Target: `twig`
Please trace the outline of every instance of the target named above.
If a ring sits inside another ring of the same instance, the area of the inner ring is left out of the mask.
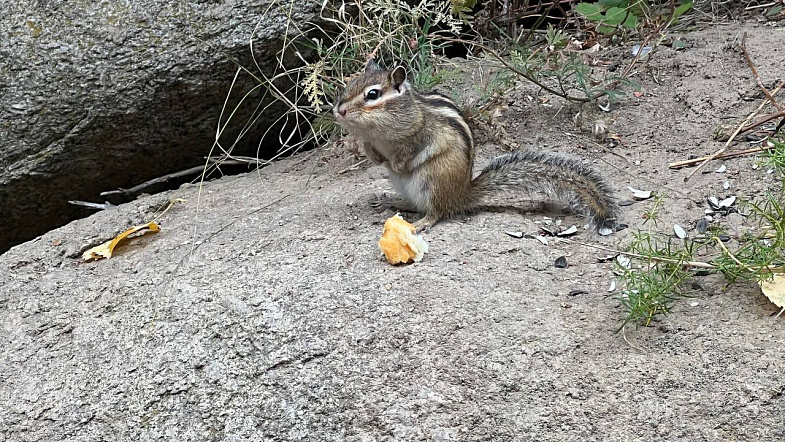
[[[716,237],[714,237],[718,245],[723,251],[726,255],[730,257],[735,263],[751,272],[752,273],[756,273],[753,269],[739,261],[727,248],[722,242],[720,238]]]
[[[675,264],[688,267],[711,270],[720,270],[718,266],[704,262],[679,260],[675,259],[644,255],[592,244],[590,244],[564,238],[553,238],[558,242],[563,242],[601,250],[609,252],[628,256],[645,260]],[[740,264],[752,272],[769,273],[785,273],[785,267],[772,267],[768,266],[756,267],[748,267]]]
[[[761,120],[746,127],[742,129],[740,133],[743,133],[753,129],[770,121],[781,117],[785,118],[785,111],[780,111],[766,116]],[[773,132],[776,133],[777,129]],[[780,126],[782,123],[780,121]]]
[[[682,265],[695,268],[714,270],[718,269],[718,267],[709,263],[690,261],[684,261],[667,258],[663,258],[654,256],[647,256],[631,252],[627,252],[602,246],[590,244],[562,238],[556,238],[557,241],[580,245],[605,251],[624,255],[637,258]]]
[[[701,164],[688,175],[684,180],[686,182],[699,170],[709,162],[713,160],[718,156],[724,153],[727,148],[735,138],[741,131],[743,127],[747,125],[760,111],[769,101],[768,96],[759,106],[756,110],[749,114],[747,118],[741,123],[727,141],[723,147],[704,160]],[[771,92],[772,97],[776,95],[785,85],[785,79]]]
[[[96,203],[91,202],[76,200],[69,200],[68,203],[69,204],[96,210],[107,210],[116,207],[116,205],[111,203],[112,202]]]
[[[570,101],[586,103],[592,101],[605,95],[605,93],[600,93],[592,97],[577,97],[561,92],[549,87],[528,74],[521,71],[506,61],[502,56],[492,49],[479,43],[456,38],[444,38],[445,41],[468,44],[479,47],[492,55],[508,69],[518,75],[525,78],[539,87],[550,93],[558,96]]]
[[[626,163],[630,163],[630,160],[629,160],[622,155],[616,152],[611,148],[607,146],[601,144],[592,140],[588,141],[600,149],[601,149],[614,156],[618,157],[618,158]]]
[[[506,61],[494,50],[482,44],[457,38],[444,38],[445,41],[467,44],[478,47],[491,54],[508,69],[518,75],[525,78],[539,87],[550,93],[563,98],[569,101],[585,103],[594,101],[608,94],[606,90],[587,97],[577,97],[565,92],[560,92],[547,86],[532,76],[526,73],[521,71]],[[669,26],[675,13],[675,0],[670,0],[670,13],[666,20],[645,38],[632,62],[627,67],[621,77],[626,78],[642,55],[644,46],[656,35],[660,33]],[[616,87],[622,81],[618,80],[610,84],[610,88]]]
[[[625,332],[625,326],[622,326],[621,332],[622,331],[623,338],[628,345],[632,348],[642,352],[644,351],[640,348],[631,343],[628,339]]]
[[[658,34],[662,32],[671,22],[675,13],[675,0],[670,0],[670,11],[668,16],[658,28],[648,34],[640,45],[638,50],[633,59],[622,74],[622,78],[626,78],[630,73],[635,64],[638,62],[642,55],[646,46],[653,36]]]
[[[760,8],[764,8],[776,5],[779,2],[777,1],[773,2],[760,5],[749,6],[745,8],[745,11],[750,10],[758,9]]]
[[[152,179],[130,188],[126,189],[121,188],[117,190],[107,191],[101,192],[99,195],[104,198],[109,198],[117,196],[130,200],[136,198],[139,194],[146,193],[155,193],[150,189],[154,186],[168,184],[170,181],[187,177],[203,171],[206,166],[196,166],[191,168],[176,172]],[[228,166],[249,164],[247,160],[224,160],[219,163],[218,160],[208,160],[209,167],[216,167],[221,165]]]
[[[556,2],[552,2],[548,9],[539,18],[535,23],[530,29],[523,43],[527,43],[533,34],[534,30],[539,28],[539,27],[545,19],[546,17],[556,5]],[[520,43],[520,38],[523,34],[523,31],[516,40],[516,43]]]
[[[746,48],[746,39],[747,35],[746,32],[743,35],[741,45],[740,43],[740,48],[755,78],[758,85],[762,90],[764,94],[768,99],[779,111],[783,111],[783,109],[775,100],[771,93],[763,84],[752,60]]]
[[[184,199],[180,198],[176,198],[169,201],[167,206],[161,213],[154,217],[153,222],[156,222],[167,213],[170,209],[172,207],[176,204],[180,203],[184,203],[187,201]]]
[[[337,172],[335,173],[339,175],[351,171],[356,170],[360,167],[359,166],[367,162],[368,160],[369,159],[365,159],[353,164],[348,167]]]
[[[716,156],[715,159],[723,159],[732,158],[749,154],[754,153],[765,151],[772,149],[772,147],[764,146],[766,147],[762,147],[752,148],[720,155]],[[709,156],[702,157],[674,162],[669,164],[669,168],[673,169],[677,169],[686,166],[701,162],[711,157]]]

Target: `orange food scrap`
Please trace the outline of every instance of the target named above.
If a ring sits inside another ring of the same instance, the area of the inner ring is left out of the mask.
[[[92,248],[84,252],[82,256],[85,261],[101,259],[102,258],[110,258],[112,255],[116,246],[130,235],[137,233],[140,235],[150,232],[154,233],[160,231],[160,227],[154,222],[150,222],[143,225],[133,226],[115,237],[115,238],[100,245]]]
[[[383,234],[379,241],[379,246],[388,262],[393,265],[401,263],[418,262],[428,250],[428,245],[421,235],[414,235],[415,227],[403,219],[400,215],[396,215],[387,219],[384,226]]]

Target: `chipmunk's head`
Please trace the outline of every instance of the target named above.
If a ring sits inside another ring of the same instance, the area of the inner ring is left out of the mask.
[[[337,101],[333,110],[337,122],[349,132],[362,135],[364,131],[382,128],[393,127],[402,120],[406,120],[407,114],[411,112],[412,102],[411,86],[406,77],[406,72],[404,68],[399,66],[392,70],[382,70],[371,60],[366,64],[364,72],[350,81]]]

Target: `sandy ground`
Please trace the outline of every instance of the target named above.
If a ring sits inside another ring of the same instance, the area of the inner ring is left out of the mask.
[[[509,237],[504,231],[536,232],[542,213],[487,212],[442,223],[425,235],[432,250],[420,264],[393,268],[383,261],[375,244],[388,213],[374,213],[366,203],[373,194],[391,190],[382,169],[365,167],[338,174],[354,161],[348,152],[300,154],[251,175],[226,178],[206,185],[199,199],[196,186],[148,198],[75,222],[0,255],[0,441],[176,440],[180,441],[303,440],[326,441],[461,440],[631,441],[635,440],[770,441],[785,439],[784,402],[783,318],[773,319],[777,309],[750,283],[726,289],[718,278],[701,278],[701,291],[653,326],[614,333],[625,312],[607,289],[613,276],[611,264],[596,261],[604,253],[584,247]],[[626,186],[669,193],[659,229],[668,232],[674,222],[691,229],[703,212],[705,196],[756,196],[778,184],[752,157],[716,162],[684,185],[689,169],[671,171],[666,163],[714,151],[723,144],[709,140],[718,125],[739,122],[763,99],[736,45],[743,30],[749,33],[748,46],[765,83],[780,79],[785,61],[785,28],[758,24],[722,26],[684,35],[686,51],[659,48],[653,60],[636,71],[645,95],[615,104],[609,113],[585,111],[585,119],[604,118],[624,142],[610,151],[598,147],[572,123],[575,109],[525,99],[534,90],[524,86],[514,93],[498,122],[520,143],[585,159],[610,178],[622,199],[630,199]],[[74,259],[85,246],[110,237],[128,225],[150,220],[158,206],[173,196],[188,200],[161,217],[162,232],[137,239],[111,259],[87,264]],[[645,202],[622,208],[629,229],[607,238],[580,233],[578,240],[617,247],[641,226]],[[491,142],[480,146],[479,165],[503,150]],[[731,216],[722,220],[732,232],[745,228],[745,219]],[[569,268],[554,268],[558,256],[567,256]],[[728,172],[713,172],[722,163]],[[580,223],[568,215],[564,223]]]

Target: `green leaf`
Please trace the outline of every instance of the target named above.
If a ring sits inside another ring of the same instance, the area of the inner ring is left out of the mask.
[[[765,15],[768,17],[771,17],[777,14],[783,10],[783,7],[781,6],[775,6],[768,10]]]
[[[611,7],[615,6],[620,7],[626,7],[629,1],[625,0],[599,0],[597,4],[607,7]]]
[[[574,11],[590,20],[602,20],[601,8],[598,4],[592,3],[580,3],[575,6]]]
[[[637,27],[638,23],[638,18],[635,14],[631,13],[627,16],[627,17],[622,26],[628,29],[634,29]]]
[[[674,13],[673,18],[675,19],[677,18],[692,8],[693,2],[689,1],[685,3],[674,9]]]
[[[617,7],[611,7],[606,11],[604,23],[608,25],[618,25],[622,23],[625,19],[627,15],[627,10]]]
[[[604,25],[599,25],[597,29],[598,31],[604,34],[609,34],[615,31],[617,29],[614,27],[612,27]]]

